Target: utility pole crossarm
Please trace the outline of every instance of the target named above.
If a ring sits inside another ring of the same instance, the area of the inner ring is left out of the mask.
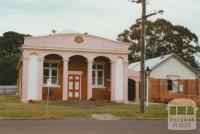
[[[129,1],[134,2],[138,4],[142,2],[142,0],[131,0]]]
[[[154,12],[147,15],[146,14],[146,19],[149,17],[159,14],[161,14],[165,11],[162,10],[157,11],[159,12]],[[137,22],[141,21],[141,18],[140,18],[135,21]]]

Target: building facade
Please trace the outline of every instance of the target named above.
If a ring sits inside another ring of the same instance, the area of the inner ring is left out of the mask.
[[[129,102],[128,101],[128,44],[123,43],[95,36],[83,34],[56,34],[52,35],[33,37],[26,37],[22,49],[22,56],[18,68],[19,72],[18,85],[18,93],[22,102],[27,102],[30,100],[40,101],[46,99],[47,95],[47,79],[51,83],[49,95],[51,100],[89,100],[93,98],[97,100],[109,100],[114,102],[125,103]]]
[[[195,100],[199,105],[200,103],[200,88],[199,79],[197,76],[197,71],[186,62],[180,57],[178,55],[174,54],[168,54],[170,55],[166,55],[151,59],[145,60],[145,69],[149,68],[148,69],[148,72],[146,76],[146,100],[157,102],[164,101],[168,102],[169,101],[176,98],[189,98]],[[129,69],[133,71],[140,72],[140,62],[136,62],[129,65]],[[137,84],[137,79],[135,79],[135,80]]]

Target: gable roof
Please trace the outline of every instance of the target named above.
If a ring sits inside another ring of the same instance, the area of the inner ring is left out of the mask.
[[[154,58],[146,60],[145,61],[145,68],[149,67],[150,70],[152,70],[157,67],[164,62],[172,57],[174,57],[176,59],[188,68],[195,73],[196,73],[198,72],[185,61],[180,57],[177,55],[173,53],[173,54],[164,55],[159,57]],[[140,69],[140,63],[142,62],[137,62],[129,64],[128,68],[132,70],[138,71],[139,73]]]

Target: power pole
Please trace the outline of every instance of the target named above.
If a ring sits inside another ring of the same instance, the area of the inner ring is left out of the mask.
[[[141,59],[140,74],[140,87],[141,91],[140,94],[141,92],[140,105],[140,113],[144,113],[144,109],[145,95],[144,96],[145,90],[145,61],[144,63],[145,55],[145,30],[146,14],[146,0],[141,0],[142,4],[142,15],[141,19],[142,17],[141,24],[141,39],[140,43],[141,43],[140,47],[141,55]]]
[[[131,0],[131,2],[136,2],[137,4],[141,3],[142,5],[142,15],[140,19],[137,20],[141,20],[141,28],[140,43],[141,59],[140,74],[140,113],[144,113],[145,99],[145,93],[144,95],[145,91],[145,61],[144,63],[145,55],[145,30],[146,14],[146,0]]]
[[[141,21],[141,27],[140,44],[141,58],[140,75],[140,113],[142,113],[143,114],[145,110],[145,88],[146,90],[145,85],[146,82],[145,77],[145,45],[146,47],[145,42],[146,38],[145,27],[146,19],[151,16],[156,15],[158,13],[162,14],[165,11],[161,10],[157,12],[146,15],[146,0],[131,0],[131,2],[136,2],[137,4],[141,3],[142,5],[142,14],[141,18],[140,18],[135,21]]]

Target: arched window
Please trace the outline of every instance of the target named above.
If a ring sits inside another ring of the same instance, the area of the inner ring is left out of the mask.
[[[58,74],[59,76],[59,63],[60,65],[62,61],[62,57],[58,55],[54,54],[50,54],[50,55],[45,56],[45,58],[43,66],[44,66],[43,69],[43,84],[46,85],[47,83],[48,78],[50,80],[52,85],[59,85]]]

